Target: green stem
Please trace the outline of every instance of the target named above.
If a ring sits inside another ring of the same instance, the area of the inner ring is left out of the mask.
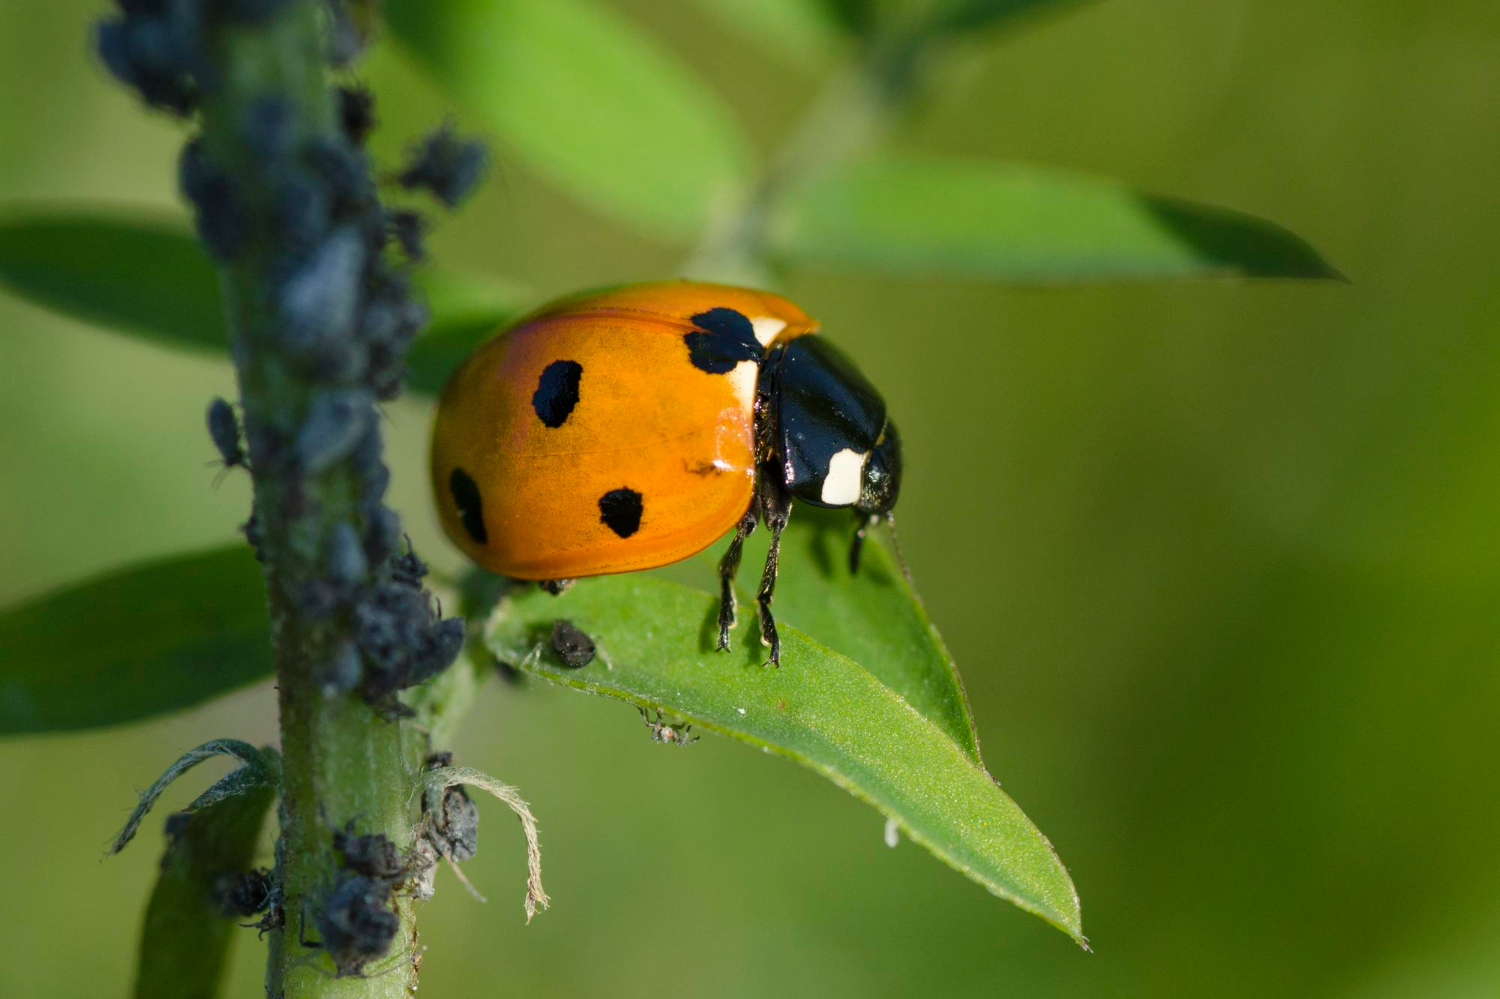
[[[262,24],[223,27],[209,41],[214,77],[203,106],[204,154],[230,175],[248,230],[247,243],[223,272],[223,286],[246,425],[267,581],[277,670],[283,767],[276,862],[286,924],[272,933],[266,985],[268,995],[288,998],[407,997],[416,987],[416,925],[412,899],[403,891],[391,897],[401,925],[387,955],[366,965],[363,977],[333,978],[324,952],[302,944],[319,939],[316,914],[339,875],[332,834],[352,822],[360,833],[383,833],[404,849],[414,842],[417,817],[412,793],[427,747],[420,727],[385,718],[356,694],[326,695],[318,678],[342,643],[352,639],[350,614],[329,612],[307,596],[328,574],[323,564],[336,526],[351,523],[363,536],[372,463],[343,460],[312,474],[273,452],[289,448],[320,395],[336,388],[294,366],[280,342],[274,290],[282,285],[285,254],[267,223],[277,195],[263,167],[265,136],[254,134],[250,110],[270,98],[286,102],[297,141],[340,141],[338,115],[326,73],[324,9],[321,0],[293,0]],[[369,567],[366,584],[390,579],[385,565]]]
[[[772,283],[767,268],[768,245],[780,206],[802,188],[880,140],[898,110],[906,105],[917,88],[919,67],[928,42],[924,32],[913,30],[896,33],[872,45],[863,60],[831,78],[770,160],[765,170],[745,196],[711,224],[683,269],[688,277],[764,286]]]

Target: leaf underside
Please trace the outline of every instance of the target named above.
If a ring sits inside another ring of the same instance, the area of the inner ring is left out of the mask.
[[[716,207],[743,187],[750,157],[746,140],[717,95],[649,35],[603,5],[582,0],[390,0],[385,11],[391,34],[453,98],[483,117],[513,153],[590,205],[652,231],[692,236],[705,224]]]
[[[1234,211],[1139,192],[1115,182],[1040,167],[893,154],[864,159],[811,182],[783,206],[772,227],[774,249],[789,261],[908,273],[948,274],[1017,283],[1227,276],[1336,279],[1341,276],[1304,240],[1274,223]]]
[[[784,665],[766,669],[752,614],[741,613],[732,652],[715,652],[717,599],[704,592],[650,576],[632,575],[585,580],[558,598],[527,587],[502,600],[487,628],[487,644],[499,658],[555,683],[621,699],[792,758],[822,774],[895,820],[912,839],[993,892],[1082,940],[1077,892],[1047,840],[979,763],[965,704],[945,652],[938,670],[935,657],[914,653],[908,620],[890,628],[890,645],[883,648],[884,623],[897,597],[889,596],[851,624],[830,630],[833,640],[849,640],[851,631],[874,628],[863,640],[874,664],[867,668],[792,626],[798,618],[827,622],[858,601],[858,590],[822,574],[817,567],[819,525],[808,518],[805,527],[789,529],[791,558],[782,560],[782,579],[813,575],[834,608],[820,612],[790,591],[778,594]],[[563,667],[547,644],[552,621],[567,617],[597,641],[600,655],[580,670]],[[907,600],[887,556],[872,551],[871,588],[882,587]],[[896,686],[926,699],[920,710]]]
[[[241,544],[219,550],[145,563],[90,580],[0,612],[0,644],[7,662],[0,670],[0,735],[75,730],[133,721],[190,706],[271,675],[268,616],[261,570],[248,546]]]
[[[138,951],[134,995],[143,999],[196,999],[219,995],[228,966],[229,950],[236,936],[249,932],[236,926],[238,920],[223,913],[215,901],[216,883],[224,876],[249,870],[253,865],[261,828],[275,798],[275,785],[263,782],[197,810],[187,818],[180,833],[170,839],[145,913]]]

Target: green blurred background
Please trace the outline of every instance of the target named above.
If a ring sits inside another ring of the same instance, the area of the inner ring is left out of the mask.
[[[885,848],[879,815],[808,772],[717,738],[680,752],[651,743],[632,709],[558,690],[488,686],[457,747],[462,759],[520,785],[541,817],[553,910],[522,926],[522,840],[504,809],[484,804],[483,849],[467,873],[493,900],[478,906],[443,873],[440,897],[423,911],[424,996],[1198,996],[1459,997],[1500,995],[1500,670],[1500,460],[1500,297],[1493,264],[1500,223],[1500,8],[1484,0],[1424,4],[1110,0],[963,51],[937,98],[901,134],[910,147],[1071,167],[1273,218],[1307,237],[1353,280],[1351,285],[1198,282],[1029,289],[797,270],[787,286],[881,385],[907,441],[910,471],[901,507],[903,544],[926,600],[965,676],[990,767],[1052,840],[1078,883],[1092,955],[907,844]],[[0,297],[0,604],[137,558],[229,541],[248,506],[243,475],[212,489],[204,401],[232,391],[231,370],[86,328]],[[274,739],[273,697],[264,685],[180,717],[93,734],[0,742],[0,854],[7,857],[0,996],[121,995],[130,981],[135,932],[162,842],[156,820],[124,856],[101,862],[104,845],[141,788],[177,753],[212,736]],[[142,109],[85,56],[94,0],[0,6],[0,201],[170,203],[179,127]],[[490,183],[435,239],[438,259],[518,281],[542,294],[673,274],[681,255],[588,212],[504,155]],[[609,0],[715,83],[768,150],[820,81],[728,32],[691,0]],[[389,408],[396,497],[422,553],[452,569],[424,490],[425,407],[406,402]],[[376,147],[391,153],[448,109],[399,57],[379,51],[365,67],[387,118]],[[247,930],[234,956],[234,996],[259,996],[263,948]]]

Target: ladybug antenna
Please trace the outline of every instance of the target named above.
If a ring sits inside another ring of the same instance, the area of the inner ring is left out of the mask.
[[[912,575],[901,551],[896,529],[893,512],[887,510],[886,519],[890,533],[893,548],[896,559],[908,586],[915,589]]]

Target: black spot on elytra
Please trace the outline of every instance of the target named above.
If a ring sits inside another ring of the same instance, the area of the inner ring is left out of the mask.
[[[686,334],[684,338],[689,350],[691,362],[699,369],[712,374],[729,373],[740,361],[762,359],[764,352],[754,333],[753,325],[747,317],[734,309],[719,307],[692,316],[692,321],[699,329]]]
[[[557,428],[563,424],[579,401],[579,388],[583,368],[574,360],[559,360],[551,363],[541,373],[532,403],[538,417],[548,428]]]
[[[637,532],[640,524],[643,508],[641,494],[631,489],[623,487],[604,494],[598,501],[602,522],[623,539]]]
[[[455,468],[450,475],[449,485],[458,510],[459,517],[466,531],[475,542],[482,545],[487,543],[487,533],[483,518],[482,499],[478,486],[470,475],[460,468]]]

